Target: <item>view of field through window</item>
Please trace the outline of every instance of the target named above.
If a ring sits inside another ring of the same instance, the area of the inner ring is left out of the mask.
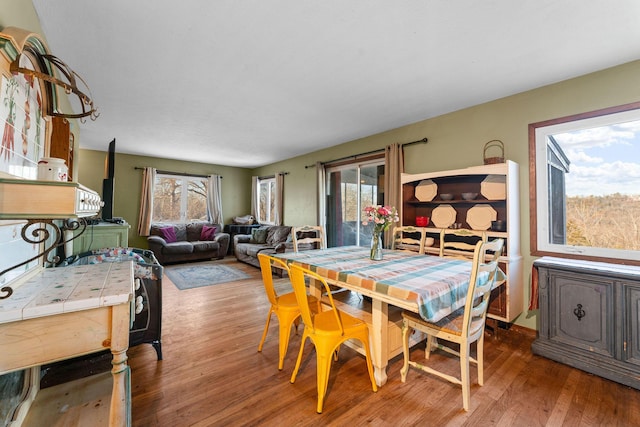
[[[570,162],[565,177],[566,211],[566,237],[568,245],[631,250],[640,250],[640,120],[603,126],[552,135]]]

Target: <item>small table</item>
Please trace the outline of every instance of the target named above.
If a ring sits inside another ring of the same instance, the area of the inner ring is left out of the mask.
[[[113,380],[109,419],[109,425],[114,426],[130,425],[130,378],[127,354],[134,285],[133,262],[107,263],[59,268],[40,269],[15,286],[13,296],[0,301],[0,342],[2,346],[0,353],[0,374],[29,368],[77,356],[110,349],[113,356],[111,373]],[[28,408],[35,399],[35,392],[31,391],[22,407]],[[39,376],[36,375],[32,387],[39,389]],[[46,421],[54,424],[53,418]],[[19,416],[26,417],[22,412]]]
[[[464,306],[472,264],[471,261],[416,254],[408,252],[384,250],[384,258],[380,261],[369,260],[370,249],[356,246],[347,246],[318,250],[312,250],[295,253],[283,253],[273,255],[289,262],[310,269],[326,279],[329,283],[372,297],[372,314],[370,329],[373,362],[377,384],[381,386],[387,382],[386,368],[390,359],[396,355],[389,347],[390,338],[389,305],[395,306],[418,313],[427,320],[436,321]],[[314,293],[318,294],[319,290],[316,285]]]

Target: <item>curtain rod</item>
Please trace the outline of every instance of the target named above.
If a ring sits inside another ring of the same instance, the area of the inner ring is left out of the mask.
[[[270,178],[274,178],[275,177],[275,173],[274,175],[262,176],[258,176],[258,179],[262,180]],[[282,171],[284,172],[278,172],[278,175],[288,175],[289,173],[290,172],[286,172]]]
[[[208,178],[209,175],[193,174],[184,172],[177,172],[161,170],[156,170],[156,173],[168,175],[176,175],[193,177]],[[143,167],[139,167],[137,166],[133,168],[136,170],[143,170],[147,168]],[[223,178],[222,175],[221,178]]]
[[[326,162],[321,162],[324,164],[336,162],[348,159],[356,159],[359,157],[368,155],[384,151],[384,149],[377,149],[379,150],[374,150],[367,152],[362,153],[344,157]],[[406,143],[401,144],[401,148],[402,147],[408,146],[420,143],[427,143],[429,139],[425,138],[418,140]],[[314,164],[312,165],[305,165],[305,169],[317,166]]]

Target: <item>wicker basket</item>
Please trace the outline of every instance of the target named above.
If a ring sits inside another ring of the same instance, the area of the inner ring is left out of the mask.
[[[504,144],[499,140],[492,140],[487,142],[484,146],[483,156],[484,158],[484,164],[491,164],[504,163],[505,159],[504,158]],[[500,156],[492,157],[487,157],[487,150],[493,147],[499,148],[500,152]]]

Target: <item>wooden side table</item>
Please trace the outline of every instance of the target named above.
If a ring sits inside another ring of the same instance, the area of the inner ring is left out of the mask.
[[[111,374],[113,381],[109,414],[109,426],[127,426],[131,425],[130,398],[130,374],[126,353],[128,346],[134,288],[133,262],[73,266],[62,268],[39,269],[14,288],[14,294],[10,297],[0,301],[0,340],[2,347],[0,354],[0,374],[26,369],[77,356],[110,349],[113,356]],[[27,418],[29,408],[37,406],[37,392],[39,388],[39,375],[32,375],[30,388],[34,391],[25,396],[25,401],[19,403],[15,419],[18,425]],[[65,414],[44,414],[38,422],[51,425],[59,423],[56,418]]]

